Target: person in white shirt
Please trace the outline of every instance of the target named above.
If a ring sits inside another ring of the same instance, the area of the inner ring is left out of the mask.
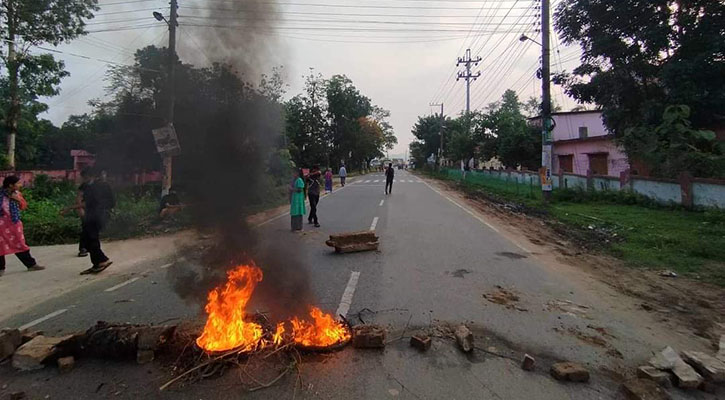
[[[339,171],[339,175],[342,188],[343,187],[345,186],[346,176],[347,176],[346,169],[343,163]]]

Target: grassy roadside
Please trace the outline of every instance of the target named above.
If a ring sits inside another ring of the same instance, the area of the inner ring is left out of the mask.
[[[544,214],[572,228],[577,237],[587,237],[595,246],[590,246],[618,257],[631,267],[674,271],[684,276],[725,287],[725,211],[689,211],[685,209],[659,206],[639,196],[612,192],[606,193],[587,193],[570,190],[555,192],[554,201],[548,204],[544,203],[537,187],[531,189],[528,185],[516,184],[481,176],[476,176],[460,184],[460,188],[473,195],[479,195],[514,204],[523,209],[536,214]],[[430,176],[441,180],[460,181],[460,175],[452,174],[431,173]]]

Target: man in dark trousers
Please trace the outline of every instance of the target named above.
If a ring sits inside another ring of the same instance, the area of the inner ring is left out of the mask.
[[[308,194],[310,208],[310,212],[308,218],[308,223],[312,224],[314,222],[314,227],[320,227],[317,214],[317,206],[319,202],[321,183],[320,184],[321,172],[318,165],[314,165],[307,178]]]
[[[394,177],[394,169],[392,163],[389,163],[388,167],[385,172],[386,177],[385,194],[392,194],[392,188]]]
[[[91,168],[87,168],[82,171],[82,175],[87,184],[83,187],[83,198],[84,216],[82,226],[82,241],[89,253],[93,266],[89,269],[85,270],[80,274],[94,274],[102,271],[112,264],[112,261],[105,255],[101,249],[100,238],[100,233],[107,223],[110,216],[110,212],[115,206],[115,198],[112,190],[109,184],[99,178],[97,169]]]

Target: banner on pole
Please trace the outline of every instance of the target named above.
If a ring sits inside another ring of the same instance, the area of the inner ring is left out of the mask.
[[[157,150],[162,156],[174,156],[180,154],[180,147],[175,130],[172,124],[170,124],[160,128],[152,130],[152,132],[155,142]]]

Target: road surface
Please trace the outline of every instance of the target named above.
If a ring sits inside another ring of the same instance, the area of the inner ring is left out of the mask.
[[[291,375],[266,390],[247,394],[236,386],[237,375],[231,371],[221,377],[159,393],[157,388],[169,379],[168,371],[156,364],[140,366],[129,363],[79,359],[75,370],[60,376],[55,368],[24,374],[13,372],[7,364],[0,368],[1,395],[22,389],[32,398],[93,399],[97,398],[252,399],[288,398],[341,399],[620,399],[618,372],[632,371],[635,366],[675,339],[674,333],[662,333],[647,314],[631,311],[636,305],[580,276],[541,262],[528,243],[507,234],[432,183],[405,171],[397,171],[392,195],[384,195],[384,175],[377,173],[355,178],[345,187],[322,199],[319,206],[320,228],[305,225],[304,233],[290,233],[288,215],[270,219],[257,228],[264,241],[289,244],[295,250],[308,277],[317,305],[327,311],[344,313],[353,323],[372,322],[388,327],[390,342],[384,351],[361,351],[350,348],[328,355],[305,358],[299,382]],[[53,335],[86,329],[98,320],[137,323],[167,323],[187,319],[204,320],[199,305],[183,301],[175,293],[167,277],[176,260],[165,258],[141,263],[126,274],[100,279],[57,297],[48,299],[4,320],[0,326],[31,327]],[[423,354],[409,347],[407,339],[411,331],[465,323],[475,332],[477,350],[471,355],[463,355],[451,340],[435,337],[432,349]],[[330,233],[374,229],[381,238],[380,252],[336,255],[323,243]],[[589,384],[561,384],[548,376],[549,365],[557,360],[573,360],[587,365],[593,375]],[[516,294],[519,300],[504,305],[489,301],[483,296],[503,289]],[[518,363],[525,352],[537,357],[537,371],[523,372]],[[701,392],[691,395],[675,390],[674,398],[716,398]]]

